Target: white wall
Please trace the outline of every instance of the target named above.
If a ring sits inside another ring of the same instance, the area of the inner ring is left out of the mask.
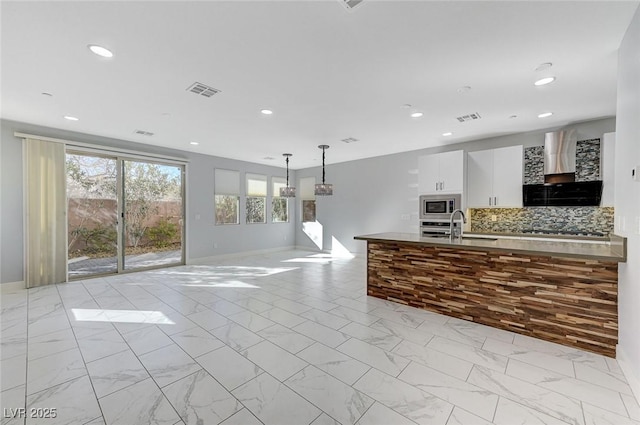
[[[627,375],[633,382],[636,397],[640,400],[640,223],[640,182],[631,179],[631,170],[640,164],[640,7],[636,12],[619,49],[619,59],[617,101],[616,146],[616,174],[615,178],[616,194],[615,204],[616,226],[616,233],[626,237],[628,245],[627,263],[619,266],[619,343],[618,356]]]
[[[490,138],[445,146],[330,165],[326,166],[326,181],[334,184],[334,196],[325,198],[317,197],[317,219],[323,228],[323,250],[332,250],[332,237],[336,239],[351,252],[364,253],[366,249],[366,242],[352,240],[357,235],[384,232],[418,232],[418,199],[419,193],[417,187],[409,187],[418,183],[418,174],[412,174],[418,167],[418,156],[445,151],[462,149],[472,151],[502,147],[521,144],[525,147],[544,145],[544,133],[558,128],[551,128],[539,131]],[[604,133],[615,131],[615,118],[609,118],[573,124],[567,127],[577,128],[578,140],[602,138]],[[316,247],[300,227],[296,227],[296,245],[311,248]],[[321,176],[321,168],[316,167],[297,171],[297,177],[315,176],[319,182]],[[410,215],[408,220],[401,219],[403,215]],[[341,146],[332,146],[333,150]],[[326,156],[330,159],[330,150]]]
[[[214,221],[214,168],[223,168],[241,171],[241,193],[244,193],[245,182],[244,173],[248,172],[273,176],[286,177],[285,169],[246,162],[135,143],[70,132],[3,120],[0,124],[0,205],[2,212],[0,219],[0,242],[2,255],[0,259],[0,283],[19,282],[23,280],[23,205],[22,162],[22,139],[15,137],[14,131],[100,145],[184,158],[189,161],[187,168],[187,234],[187,262],[202,258],[241,252],[288,247],[295,245],[296,208],[290,206],[290,223],[244,224],[244,198],[241,196],[241,225],[215,226]],[[201,219],[194,219],[198,213]],[[295,171],[292,176],[295,182]],[[215,242],[218,248],[213,248]]]

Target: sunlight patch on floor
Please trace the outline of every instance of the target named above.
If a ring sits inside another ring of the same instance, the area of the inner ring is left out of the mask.
[[[119,310],[95,309],[71,309],[76,321],[106,322],[123,323],[138,323],[161,324],[176,324],[160,311]]]

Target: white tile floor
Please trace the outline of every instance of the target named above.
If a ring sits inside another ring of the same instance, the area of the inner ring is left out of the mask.
[[[375,425],[434,424],[438,425],[515,424],[640,424],[640,409],[616,361],[593,354],[365,296],[365,263],[363,259],[333,259],[303,251],[288,251],[271,254],[223,260],[210,265],[188,266],[108,277],[20,291],[2,296],[1,375],[2,424],[90,424],[307,425],[345,424]],[[26,408],[28,416],[56,408],[56,418],[10,418],[17,408]]]

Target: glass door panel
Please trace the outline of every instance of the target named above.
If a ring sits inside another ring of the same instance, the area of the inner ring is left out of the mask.
[[[85,154],[67,153],[66,157],[67,179],[67,195],[68,209],[67,213],[68,229],[68,275],[70,279],[102,274],[114,273],[118,272],[117,190],[117,158]]]
[[[123,265],[124,271],[183,263],[183,166],[128,160],[124,159],[122,184],[123,200],[123,245],[124,250]]]

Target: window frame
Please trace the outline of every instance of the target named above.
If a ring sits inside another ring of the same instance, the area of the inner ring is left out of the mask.
[[[240,172],[236,170],[231,170],[220,168],[216,168],[214,171],[214,224],[223,226],[228,225],[240,225]],[[218,220],[218,208],[223,204],[222,200],[217,199],[220,198],[235,200],[235,222],[222,222]],[[231,181],[234,176],[237,182]]]
[[[271,223],[290,223],[290,207],[289,198],[280,196],[279,191],[280,187],[286,187],[286,178],[277,176],[273,176],[271,179],[272,196],[271,203]],[[275,221],[274,205],[276,201],[280,202],[284,201],[285,203],[284,211],[286,220],[282,221]]]
[[[302,223],[313,222],[317,222],[317,208],[316,199],[314,191],[316,179],[313,175],[308,177],[301,177],[299,180],[300,195],[301,201],[300,207],[301,211],[300,215],[300,219]],[[308,205],[313,205],[313,219],[309,220],[305,219],[307,215],[305,213]]]
[[[245,175],[245,220],[246,224],[264,224],[268,223],[267,216],[268,178],[266,175],[246,172]],[[261,200],[263,205],[262,208],[262,215],[263,221],[250,221],[252,215],[249,210],[254,200]],[[255,187],[256,183],[263,187],[258,189]],[[249,182],[254,181],[253,185]]]

